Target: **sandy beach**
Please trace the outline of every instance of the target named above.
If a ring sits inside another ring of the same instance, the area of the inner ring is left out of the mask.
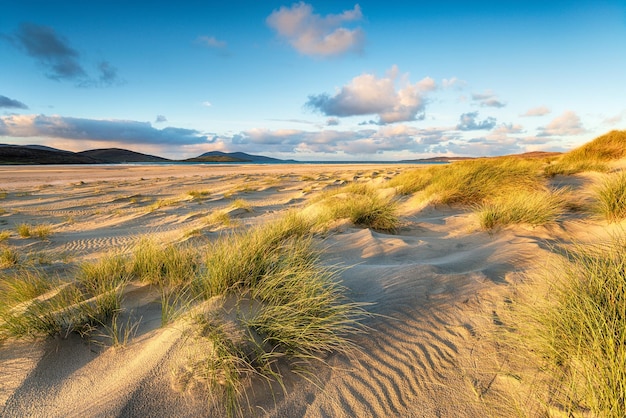
[[[460,417],[515,416],[515,405],[528,405],[527,415],[532,416],[532,403],[526,404],[524,382],[506,371],[492,333],[509,294],[527,272],[549,257],[551,242],[574,240],[587,241],[599,239],[618,227],[571,213],[550,226],[512,226],[489,232],[482,230],[475,216],[467,207],[420,205],[410,196],[397,197],[401,225],[394,234],[341,222],[314,239],[325,265],[335,267],[351,301],[362,303],[369,315],[362,320],[363,332],[351,337],[357,348],[349,355],[331,355],[314,371],[315,381],[288,375],[281,390],[261,385],[248,389],[245,416],[286,417]],[[381,186],[411,165],[370,165],[183,165],[0,167],[0,230],[13,231],[4,244],[23,255],[22,263],[32,263],[60,275],[68,274],[68,266],[99,258],[111,251],[128,252],[140,236],[150,236],[164,243],[188,242],[200,246],[233,228],[245,228],[267,223],[292,209],[304,211],[318,194],[353,182]],[[4,417],[128,417],[132,416],[173,417],[223,416],[225,412],[192,389],[181,387],[175,373],[191,344],[181,321],[162,326],[158,292],[149,285],[133,281],[125,290],[123,306],[128,315],[141,321],[126,345],[114,348],[95,337],[85,339],[76,334],[45,339],[9,341],[0,346],[0,415]],[[594,174],[552,178],[554,187],[570,186],[584,199],[595,179]],[[46,239],[20,237],[14,230],[22,223],[50,225],[51,232]],[[211,225],[206,218],[218,210],[227,213],[233,225]]]

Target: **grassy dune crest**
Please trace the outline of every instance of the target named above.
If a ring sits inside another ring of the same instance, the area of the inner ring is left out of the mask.
[[[585,171],[599,171],[603,172],[609,169],[608,162],[626,157],[626,131],[614,130],[599,137],[588,143],[565,154],[554,163],[548,166],[545,171],[547,175],[552,176],[559,174],[565,175],[569,175]]]
[[[463,204],[468,205],[479,204],[492,199],[518,192],[538,190],[543,186],[544,180],[541,176],[541,162],[537,160],[505,157],[500,158],[471,160],[458,162],[449,165],[433,167],[426,170],[414,170],[398,176],[390,182],[390,186],[398,188],[399,193],[403,194],[419,192],[424,199],[435,204]]]

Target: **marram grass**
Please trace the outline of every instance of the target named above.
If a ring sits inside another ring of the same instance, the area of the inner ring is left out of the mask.
[[[609,162],[626,157],[626,131],[615,130],[594,139],[594,140],[563,155],[554,163],[545,168],[546,175],[553,176],[558,174],[569,175],[585,171],[595,171],[606,172],[609,168]]]
[[[317,217],[315,222],[322,225],[338,219],[348,219],[355,225],[382,231],[394,232],[400,226],[400,221],[397,215],[397,202],[391,198],[382,197],[376,189],[366,184],[356,183],[324,193],[316,200],[324,209]]]
[[[30,336],[64,335],[70,332],[108,337],[113,346],[126,344],[136,330],[137,325],[124,310],[121,302],[124,286],[132,279],[152,284],[161,291],[162,324],[166,325],[186,313],[191,314],[217,298],[235,299],[237,305],[251,304],[257,307],[234,320],[242,331],[236,340],[224,327],[230,315],[218,312],[216,316],[201,315],[195,325],[210,348],[194,358],[191,364],[191,372],[197,379],[206,383],[208,391],[218,397],[227,415],[240,415],[247,398],[247,385],[252,377],[283,387],[283,375],[287,369],[314,380],[313,365],[322,364],[330,353],[347,353],[354,348],[350,336],[362,330],[358,322],[365,314],[363,306],[346,299],[346,289],[340,285],[335,270],[322,266],[311,232],[314,223],[292,211],[278,220],[244,230],[225,233],[203,249],[179,244],[164,245],[151,238],[140,239],[129,255],[109,254],[96,261],[82,263],[75,273],[74,280],[56,281],[42,274],[0,279],[0,339]],[[125,322],[119,318],[130,318]]]
[[[419,193],[424,200],[437,204],[458,204],[471,205],[480,204],[498,197],[520,192],[538,190],[542,188],[544,181],[541,175],[542,162],[532,159],[527,159],[507,157],[461,161],[446,165],[408,171],[395,177],[390,182],[390,186],[395,187],[399,194]]]
[[[622,232],[607,242],[596,244],[580,244],[566,250],[559,260],[534,278],[533,287],[539,284],[550,284],[540,298],[534,290],[534,297],[520,295],[511,312],[510,327],[514,329],[513,352],[526,353],[525,364],[533,357],[537,363],[537,367],[550,375],[547,387],[535,389],[541,402],[548,407],[564,410],[564,416],[583,416],[620,417],[626,417],[626,318],[626,235]]]
[[[601,184],[595,188],[595,211],[609,222],[618,222],[626,218],[626,172],[608,175]]]
[[[544,190],[542,191],[524,191],[495,199],[489,203],[485,203],[477,207],[477,214],[482,228],[489,230],[500,226],[504,226],[514,224],[526,224],[534,226],[543,225],[554,222],[565,212],[566,200],[562,191],[556,191]]]

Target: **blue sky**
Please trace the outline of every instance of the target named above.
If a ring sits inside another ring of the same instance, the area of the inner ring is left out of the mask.
[[[303,160],[389,160],[459,155],[466,156],[499,155],[538,150],[568,150],[612,129],[626,129],[626,4],[622,1],[357,1],[280,2],[276,1],[103,1],[0,0],[0,143],[41,144],[74,151],[94,148],[121,147],[171,158],[193,157],[209,150],[236,151]]]

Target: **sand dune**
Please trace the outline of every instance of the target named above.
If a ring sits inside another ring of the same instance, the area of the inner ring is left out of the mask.
[[[502,415],[513,415],[499,400],[519,396],[517,384],[498,374],[497,347],[488,336],[511,286],[540,259],[547,257],[549,240],[607,234],[606,229],[593,222],[572,217],[553,227],[510,227],[492,234],[482,231],[473,215],[465,210],[447,207],[417,207],[407,198],[401,203],[402,227],[394,234],[382,233],[343,223],[317,242],[325,264],[342,268],[340,276],[353,301],[367,303],[366,331],[353,338],[359,349],[350,356],[330,356],[327,366],[315,371],[316,383],[290,376],[285,380],[286,393],[260,385],[248,394],[251,407],[245,415],[276,417],[482,417],[495,410]],[[0,167],[0,187],[7,195],[2,201],[1,229],[14,230],[19,223],[51,224],[53,232],[47,241],[10,236],[8,244],[22,253],[30,253],[46,259],[46,269],[62,271],[67,264],[97,258],[111,250],[129,250],[138,237],[151,234],[163,242],[194,241],[203,242],[217,236],[225,226],[207,224],[209,214],[223,209],[240,225],[254,225],[272,219],[291,208],[303,208],[312,195],[351,180],[379,182],[398,173],[403,167],[378,165],[338,166],[281,165],[275,166],[174,166],[80,167]],[[161,328],[157,292],[146,285],[135,284],[127,288],[124,300],[125,314],[141,320],[135,334],[125,347],[110,347],[105,338],[81,339],[77,334],[42,341],[6,343],[0,347],[0,415],[5,417],[134,416],[219,416],[224,413],[192,386],[185,387],[173,376],[193,344],[179,322]],[[583,188],[593,180],[580,175],[568,185]],[[233,208],[235,199],[245,199],[250,209]],[[194,196],[189,192],[206,190],[207,194]]]

